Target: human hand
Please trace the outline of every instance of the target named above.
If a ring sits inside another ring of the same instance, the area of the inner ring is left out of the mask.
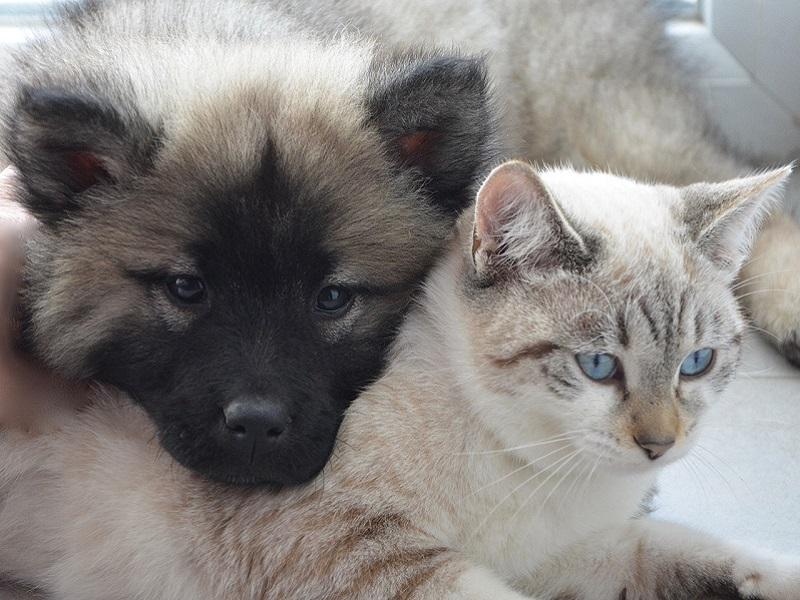
[[[54,416],[65,408],[78,406],[86,401],[88,391],[86,386],[66,381],[51,373],[32,358],[19,352],[18,347],[19,324],[17,304],[25,243],[35,232],[39,224],[15,200],[19,192],[18,173],[12,168],[8,168],[0,173],[0,425],[40,432],[52,426]]]

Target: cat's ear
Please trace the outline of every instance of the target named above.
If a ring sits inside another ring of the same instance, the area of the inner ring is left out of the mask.
[[[563,210],[531,166],[520,161],[512,161],[495,168],[479,190],[475,210],[473,230],[472,255],[476,270],[482,276],[506,275],[533,269],[578,269],[586,265],[591,255],[583,238],[568,220]]]
[[[19,95],[9,120],[8,143],[9,158],[21,174],[21,178],[28,192],[23,200],[32,213],[46,223],[54,223],[79,207],[81,195],[96,186],[112,184],[146,168],[155,144],[155,134],[133,110],[127,110],[124,115],[108,101],[88,94],[78,94],[58,89],[23,89]]]
[[[735,277],[749,253],[760,223],[779,198],[781,188],[792,171],[791,165],[753,176],[716,183],[698,183],[682,188],[680,192],[683,204],[681,218],[691,239],[695,242],[703,255],[723,273],[731,278]]]
[[[391,158],[418,178],[420,187],[427,192],[437,206],[455,215],[470,204],[476,178],[497,152],[495,140],[497,128],[485,63],[481,58],[399,55],[376,60],[372,68],[367,104],[371,124],[378,128],[387,145]]]

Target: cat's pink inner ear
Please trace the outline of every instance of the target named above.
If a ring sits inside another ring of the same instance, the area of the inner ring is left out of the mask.
[[[524,162],[514,161],[502,165],[493,170],[479,190],[475,216],[475,240],[482,250],[490,252],[494,250],[500,245],[503,235],[507,232],[526,205],[536,198],[537,192],[543,189],[533,169]],[[474,243],[473,252],[477,250]]]

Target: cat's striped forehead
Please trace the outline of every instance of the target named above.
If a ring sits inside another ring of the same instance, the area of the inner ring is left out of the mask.
[[[663,345],[665,350],[682,351],[682,345],[698,344],[718,330],[723,338],[728,339],[730,331],[737,328],[738,312],[726,278],[699,253],[695,244],[687,241],[677,208],[684,203],[678,189],[665,186],[652,186],[601,173],[578,173],[567,171],[555,171],[542,174],[542,179],[577,229],[598,235],[599,246],[590,269],[581,275],[586,286],[604,291],[604,307],[615,313],[614,319],[604,319],[605,329],[616,329],[614,337],[620,342],[638,335],[642,343]],[[714,343],[726,340],[714,338]],[[570,301],[559,305],[567,307]]]
[[[567,214],[570,221],[580,230],[599,234],[603,240],[605,250],[622,259],[628,258],[634,264],[643,253],[645,257],[676,263],[682,259],[683,249],[678,237],[680,227],[675,215],[675,209],[681,202],[678,189],[666,186],[648,185],[608,174],[595,172],[583,173],[567,170],[557,170],[540,173],[541,178],[548,191]]]

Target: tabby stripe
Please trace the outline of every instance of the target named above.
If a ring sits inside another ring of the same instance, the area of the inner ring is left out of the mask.
[[[505,367],[513,365],[524,358],[540,359],[557,350],[559,346],[551,342],[540,342],[527,347],[509,357],[495,357],[491,358],[491,362],[498,367]]]
[[[384,579],[387,570],[404,570],[417,565],[427,568],[434,559],[448,550],[444,546],[426,549],[400,549],[370,563],[365,567],[352,579],[348,586],[347,593],[343,594],[341,598],[350,598],[354,593],[359,594],[377,587],[385,591],[385,583]],[[408,589],[402,589],[407,593]]]
[[[659,330],[655,321],[647,306],[641,297],[638,302],[639,307],[643,315],[647,321],[651,331],[651,333],[655,341],[658,341],[660,338]]]
[[[448,558],[444,558],[441,560],[433,563],[421,569],[406,581],[400,590],[393,596],[391,600],[410,600],[418,589],[424,586],[438,570],[450,562]]]
[[[688,295],[689,290],[685,288],[681,295],[679,303],[679,307],[677,319],[677,330],[680,338],[682,338],[684,334],[683,322],[684,318]]]
[[[548,382],[546,385],[549,391],[555,395],[568,400],[575,397],[575,393],[568,393],[564,390],[555,386],[551,383]]]
[[[563,386],[572,389],[576,388],[577,384],[572,381],[566,379],[556,374],[551,374],[550,377]]]
[[[698,342],[702,339],[704,332],[704,328],[701,315],[699,311],[695,315],[695,341]]]
[[[620,311],[617,316],[618,336],[618,341],[623,347],[627,348],[629,343],[629,336],[626,328],[625,315],[625,311]]]
[[[346,562],[354,552],[357,545],[367,540],[373,540],[392,531],[410,526],[407,519],[400,514],[392,513],[364,518],[364,512],[357,509],[350,509],[336,519],[331,518],[331,522],[340,521],[355,522],[354,526],[343,536],[338,541],[320,570],[322,575],[328,577],[340,562]]]

